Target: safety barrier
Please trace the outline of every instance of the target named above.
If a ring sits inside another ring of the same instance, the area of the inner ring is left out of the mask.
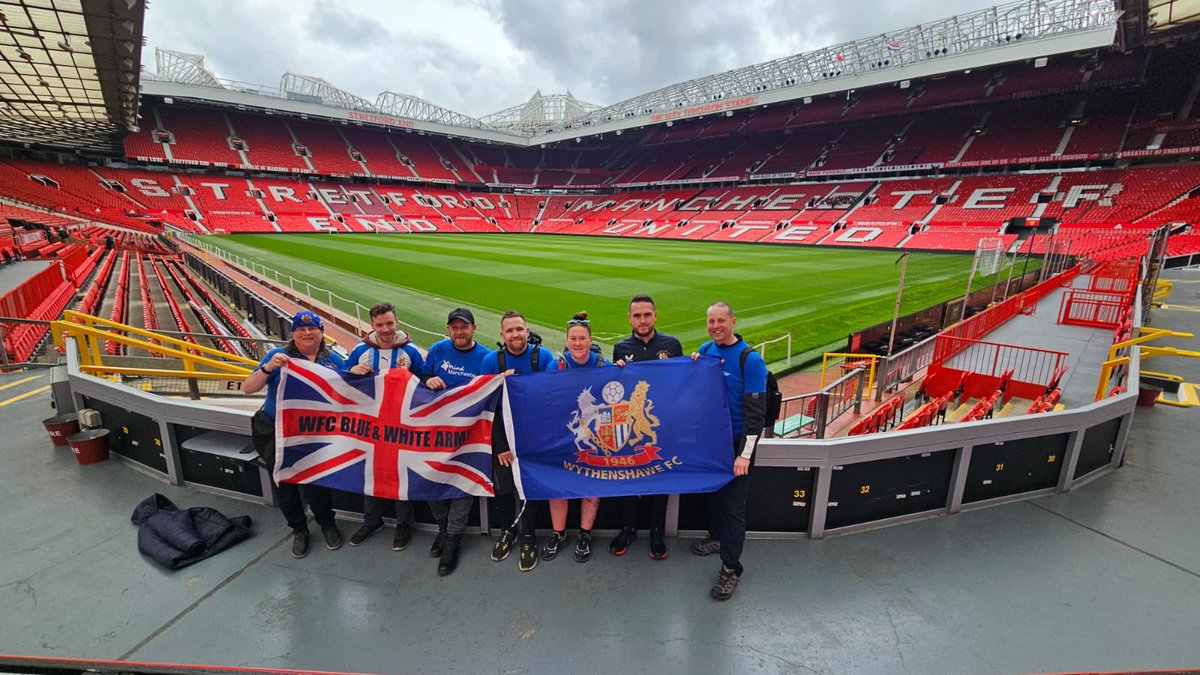
[[[884,394],[898,389],[901,384],[913,381],[919,371],[926,368],[932,363],[937,335],[928,338],[916,344],[901,352],[882,359],[878,362],[874,400],[878,402],[883,400]]]
[[[1079,274],[1080,268],[1076,266],[1000,303],[948,328],[939,334],[938,338],[960,338],[966,340],[978,340],[1017,315],[1034,309],[1040,300],[1071,281]],[[947,350],[952,346],[965,350],[967,343],[956,341],[941,344],[934,356],[932,364],[936,365],[953,356],[958,352]]]
[[[30,318],[35,308],[61,285],[66,278],[61,264],[56,262],[45,269],[35,274],[19,286],[0,297],[0,315],[21,318]]]
[[[1058,323],[1062,324],[1101,328],[1115,328],[1126,318],[1126,314],[1132,303],[1132,295],[1128,293],[1102,292],[1079,289],[1070,289],[1064,294],[1060,303]]]
[[[68,310],[61,321],[55,321],[51,326],[56,346],[63,349],[68,339],[73,340],[79,351],[79,371],[91,375],[115,375],[145,377],[170,377],[187,379],[192,384],[193,398],[199,398],[195,382],[201,380],[241,381],[252,372],[258,361],[195,343],[193,338],[177,338],[88,315]],[[134,349],[163,357],[164,366],[155,368],[119,366],[104,362],[102,345],[115,344],[127,349]],[[181,368],[173,368],[168,365],[180,364]]]
[[[843,375],[863,367],[867,372],[867,382],[866,387],[868,391],[874,389],[876,365],[880,357],[874,354],[854,353],[825,353],[823,356],[820,382],[820,386],[824,388],[827,377],[827,372],[832,368],[838,368],[839,378]]]
[[[927,378],[927,394],[937,396],[959,378],[961,373],[969,373],[972,379],[967,398],[976,398],[988,393],[999,384],[1006,372],[1011,371],[1012,386],[1010,394],[1032,399],[1050,385],[1063,368],[1068,354],[1056,351],[1021,347],[1011,345],[944,336],[938,336],[934,360]],[[953,361],[948,358],[939,358],[939,354],[953,354]]]
[[[829,424],[850,411],[859,413],[863,397],[866,392],[866,368],[857,368],[816,392],[784,399],[781,404],[780,419],[775,428],[776,436],[824,438]]]

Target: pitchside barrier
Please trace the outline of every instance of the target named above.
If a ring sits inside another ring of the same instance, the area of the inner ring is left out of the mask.
[[[955,389],[966,373],[970,375],[965,385],[963,398],[977,398],[988,395],[997,389],[1004,373],[1011,371],[1011,379],[1005,394],[1031,400],[1044,393],[1049,385],[1058,377],[1068,353],[938,335],[936,340],[933,359],[925,380],[925,393],[935,398]],[[954,356],[943,358],[947,353]]]
[[[835,439],[816,439],[816,426],[858,407],[867,391],[864,369],[856,369],[816,393],[788,401],[785,416],[800,415],[808,434],[800,438],[771,438],[759,442],[746,525],[754,537],[818,537],[932,517],[1073,489],[1120,466],[1136,400],[1141,350],[1135,344],[1121,354],[1129,359],[1124,384],[1127,391],[1081,407],[1048,414],[1011,417]],[[100,412],[104,427],[113,430],[110,445],[114,458],[163,481],[266,504],[274,502],[268,473],[249,449],[250,418],[260,399],[191,402],[145,392],[84,373],[78,340],[64,340],[66,359],[63,376],[70,388],[55,389],[56,400],[63,410],[90,408]],[[698,494],[670,498],[667,522],[669,533],[699,536],[707,529],[706,499]],[[878,387],[886,387],[893,373],[906,371],[926,357],[902,354],[880,363]],[[362,509],[362,496],[335,493],[335,505],[346,517],[357,518]],[[620,528],[619,514],[602,508],[596,528],[602,536]],[[491,529],[487,505],[481,502],[469,521],[473,532]],[[423,505],[417,505],[417,519],[423,529],[434,529],[432,516]],[[979,340],[964,335],[951,337],[965,344],[960,355]],[[922,342],[908,352],[932,355],[932,349]],[[1134,294],[1134,321],[1140,321],[1141,296]],[[548,514],[541,508],[539,527],[550,528]]]

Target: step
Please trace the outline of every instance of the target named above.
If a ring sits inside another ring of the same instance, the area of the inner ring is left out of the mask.
[[[1168,393],[1164,392],[1157,397],[1157,402],[1167,405],[1178,407],[1190,407],[1200,405],[1200,397],[1197,393],[1197,389],[1198,385],[1184,382],[1179,384],[1175,397],[1169,397]]]

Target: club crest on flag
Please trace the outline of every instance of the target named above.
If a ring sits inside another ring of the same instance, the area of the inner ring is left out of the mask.
[[[601,391],[603,404],[597,400],[590,387],[584,388],[577,397],[577,408],[571,412],[571,418],[566,427],[573,435],[577,452],[577,461],[592,466],[641,466],[658,459],[659,454],[657,429],[661,421],[652,413],[653,402],[648,395],[650,385],[642,379],[637,382],[631,395],[626,399],[624,386],[616,380],[605,383]]]

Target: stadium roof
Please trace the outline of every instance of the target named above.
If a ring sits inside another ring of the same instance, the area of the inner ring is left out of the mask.
[[[137,130],[138,93],[144,10],[143,0],[0,0],[0,135],[7,142],[112,153],[120,151],[123,132]]]
[[[569,91],[564,95],[543,96],[539,90],[526,102],[481,118],[482,122],[496,128],[522,133],[535,134],[576,122],[602,106],[577,100]]]
[[[1007,63],[1112,46],[1117,32],[1118,9],[1108,0],[1024,0],[675,84],[600,109],[569,96],[535,97],[528,102],[478,120],[415,98],[384,92],[374,103],[343,91],[318,78],[306,78],[302,86],[288,73],[278,88],[222,80],[203,70],[203,57],[187,55],[193,65],[177,72],[160,64],[158,75],[144,77],[144,94],[315,116],[357,124],[372,124],[521,145],[546,144],[716,114],[724,114],[781,102],[802,101],[821,95]]]

